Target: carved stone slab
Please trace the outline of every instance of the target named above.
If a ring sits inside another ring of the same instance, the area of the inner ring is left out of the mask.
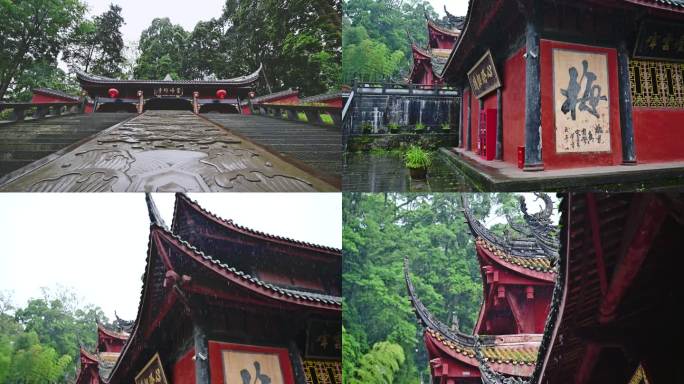
[[[77,191],[81,192],[122,191],[166,191],[183,192],[216,191],[293,192],[306,191],[334,191],[333,186],[283,160],[253,143],[237,137],[189,112],[181,111],[148,111],[143,114],[106,130],[80,146],[35,169],[29,169],[24,173],[0,186],[0,191]]]

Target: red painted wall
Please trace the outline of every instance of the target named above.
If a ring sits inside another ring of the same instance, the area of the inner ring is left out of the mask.
[[[470,110],[471,118],[471,147],[468,149],[473,152],[477,152],[477,136],[479,116],[479,99],[475,95],[471,93],[470,101],[470,105],[471,111]]]
[[[320,101],[323,103],[327,104],[327,105],[332,107],[343,108],[343,102],[342,97],[336,97],[336,98]]]
[[[462,110],[461,142],[461,148],[466,149],[467,145],[466,135],[468,114],[467,107],[470,100],[470,89],[464,89],[461,106]]]
[[[45,95],[37,93],[33,93],[31,101],[31,103],[38,104],[48,103],[67,102],[72,102],[73,100],[58,97]]]
[[[497,110],[497,102],[496,91],[493,91],[484,97],[484,102],[483,106],[485,111],[490,109]],[[495,138],[496,132],[496,116],[492,121],[487,120],[487,129],[491,128],[493,130],[494,138],[492,148],[495,152],[496,148],[496,142]],[[479,124],[479,118],[478,121]],[[484,156],[484,154],[481,155]],[[479,131],[478,134],[479,136]]]
[[[553,169],[605,165],[613,165],[620,164],[622,159],[621,148],[621,132],[619,112],[619,100],[617,66],[617,55],[615,49],[604,48],[546,40],[541,40],[541,70],[540,77],[541,81],[542,139],[542,158],[546,169]],[[607,59],[609,79],[609,95],[611,108],[610,113],[610,132],[611,152],[577,153],[570,153],[556,154],[555,143],[555,126],[553,84],[553,48],[557,48],[607,54]]]
[[[173,368],[173,383],[185,383],[194,384],[196,371],[195,370],[195,361],[192,359],[195,353],[194,348],[192,348],[176,362]]]
[[[639,163],[660,162],[680,160],[684,160],[684,138],[681,136],[684,131],[684,109],[674,110],[643,108],[635,108],[633,110],[633,120],[637,161]]]
[[[63,102],[72,102],[73,100],[52,96],[45,95],[37,93],[33,93],[31,103],[38,104],[48,103]],[[93,103],[88,103],[85,109],[85,113],[93,113]]]
[[[502,104],[503,114],[502,118],[503,122],[503,161],[510,163],[517,167],[517,150],[518,146],[524,146],[525,102],[525,60],[523,57],[524,49],[521,49],[506,60],[503,67],[503,75]]]

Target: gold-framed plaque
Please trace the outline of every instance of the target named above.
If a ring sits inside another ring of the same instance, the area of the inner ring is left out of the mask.
[[[152,358],[138,374],[135,378],[135,384],[168,384],[162,364],[158,353],[156,353]]]
[[[490,50],[489,49],[467,73],[472,93],[478,98],[482,98],[491,92],[501,87],[501,83]]]

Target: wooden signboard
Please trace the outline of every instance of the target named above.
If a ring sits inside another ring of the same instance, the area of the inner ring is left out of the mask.
[[[153,357],[135,378],[135,384],[168,384],[161,361],[157,352]]]
[[[607,152],[611,150],[610,137],[610,107],[608,66],[606,54],[589,52],[579,50],[553,49],[553,80],[556,153],[567,153]]]
[[[629,384],[649,384],[649,382],[646,375],[642,365],[640,364],[632,377],[629,382]]]
[[[669,23],[660,21],[646,20],[641,23],[634,48],[634,58],[667,60],[678,61],[684,61],[684,25],[676,23]]]
[[[341,359],[341,330],[339,322],[330,322],[319,320],[310,320],[307,332],[306,357],[311,358],[336,359]]]
[[[257,346],[209,341],[209,354],[211,377],[211,383],[216,384],[294,384],[294,378],[288,350],[284,348]]]
[[[490,51],[488,50],[482,57],[470,70],[467,74],[472,93],[478,98],[482,98],[489,93],[501,87],[501,83]]]
[[[154,88],[154,95],[158,97],[169,96],[182,96],[184,91],[182,87],[158,87]]]

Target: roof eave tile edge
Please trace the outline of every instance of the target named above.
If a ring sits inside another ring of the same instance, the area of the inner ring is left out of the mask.
[[[253,285],[272,291],[286,297],[312,302],[319,303],[336,307],[340,307],[342,303],[342,297],[336,297],[333,299],[324,299],[311,296],[307,296],[305,292],[295,293],[288,289],[278,287],[221,262],[217,259],[203,252],[190,244],[179,236],[160,226],[154,225],[155,228],[179,242],[181,246],[190,252],[212,264],[215,265],[241,279],[247,283]]]
[[[252,234],[262,236],[275,241],[283,241],[291,243],[296,246],[313,248],[316,250],[326,251],[328,253],[333,253],[337,256],[341,256],[342,250],[337,248],[316,244],[306,242],[276,235],[270,234],[239,225],[231,220],[227,220],[209,211],[203,207],[196,201],[192,199],[184,193],[176,193],[176,204],[180,198],[184,199],[192,206],[211,218],[218,221],[229,228],[248,232]],[[176,205],[174,207],[174,219],[176,210]]]

